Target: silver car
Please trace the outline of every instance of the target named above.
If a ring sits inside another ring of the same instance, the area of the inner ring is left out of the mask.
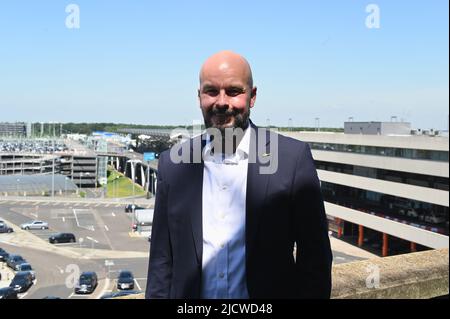
[[[47,222],[39,221],[30,221],[32,222],[22,224],[20,227],[25,230],[36,229],[40,229],[45,230],[43,229],[48,229],[49,227]]]

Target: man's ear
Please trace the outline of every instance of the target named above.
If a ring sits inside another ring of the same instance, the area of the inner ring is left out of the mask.
[[[257,87],[253,87],[253,88],[251,92],[250,108],[254,107],[254,105],[256,101],[257,91]]]

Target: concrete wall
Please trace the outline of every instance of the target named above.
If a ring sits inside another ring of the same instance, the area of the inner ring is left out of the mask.
[[[449,250],[436,250],[367,260],[337,265],[333,265],[333,275],[332,299],[428,299],[448,295],[449,291]],[[138,294],[116,299],[144,299],[144,294]]]

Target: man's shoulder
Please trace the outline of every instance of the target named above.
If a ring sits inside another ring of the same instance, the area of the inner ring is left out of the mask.
[[[178,142],[174,145],[168,149],[160,153],[159,158],[159,164],[166,165],[174,164],[180,162],[176,160],[174,161],[171,160],[173,157],[177,159],[182,159],[181,162],[184,163],[191,163],[192,159],[193,152],[201,150],[202,135],[198,135],[188,139]]]

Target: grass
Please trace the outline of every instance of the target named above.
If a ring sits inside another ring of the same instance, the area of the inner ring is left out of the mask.
[[[108,198],[117,198],[128,197],[133,196],[133,184],[131,180],[120,173],[112,169],[108,169],[107,195]],[[134,196],[142,196],[146,195],[146,191],[139,185],[135,183],[134,190]]]

